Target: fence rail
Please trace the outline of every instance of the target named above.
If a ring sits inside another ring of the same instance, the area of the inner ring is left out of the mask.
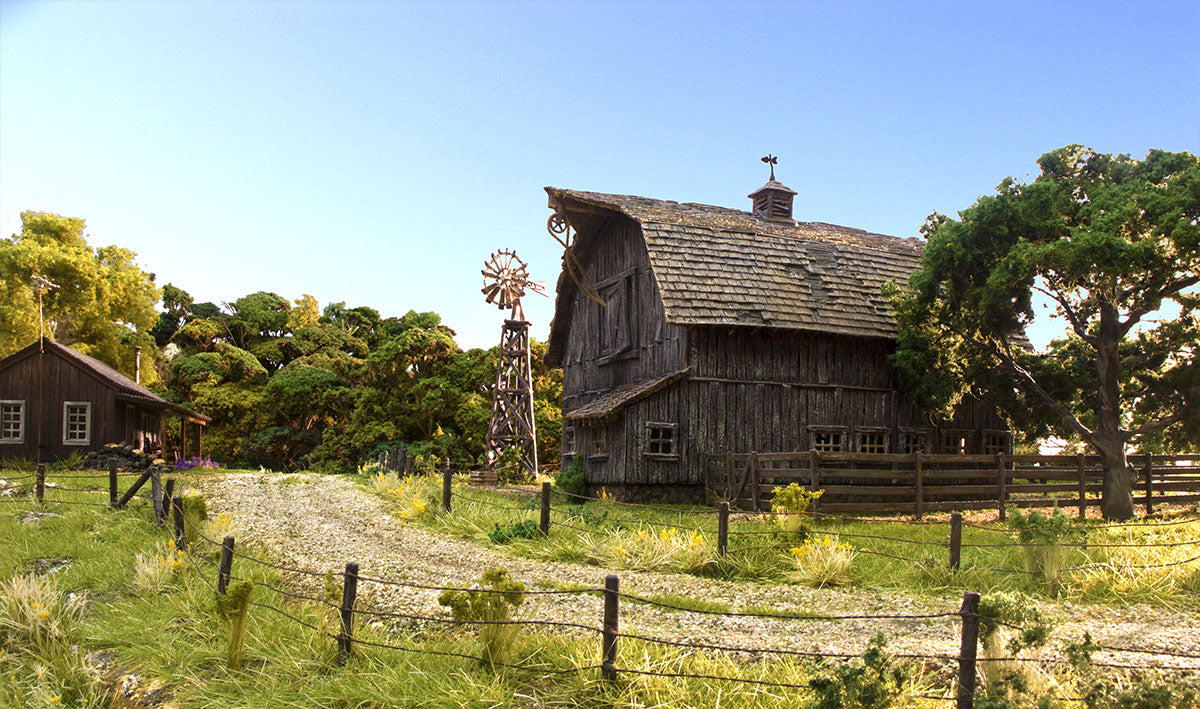
[[[824,512],[876,513],[899,512],[920,516],[927,511],[998,509],[1003,520],[1005,506],[1030,507],[1075,506],[1081,519],[1086,516],[1086,507],[1100,506],[1104,474],[1098,455],[1022,455],[882,454],[809,451],[805,452],[709,454],[704,461],[705,485],[711,496],[741,509],[766,510],[775,486],[798,483],[814,491],[825,491],[816,508]],[[1136,476],[1135,501],[1145,505],[1148,515],[1155,505],[1200,502],[1200,455],[1139,455],[1128,456],[1129,473]]]

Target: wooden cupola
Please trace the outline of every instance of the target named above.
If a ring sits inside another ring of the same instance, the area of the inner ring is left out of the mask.
[[[757,190],[748,196],[752,201],[752,212],[755,216],[772,221],[793,222],[792,211],[793,197],[798,193],[774,179],[773,167],[777,162],[777,158],[771,154],[761,159],[771,167],[768,182]]]

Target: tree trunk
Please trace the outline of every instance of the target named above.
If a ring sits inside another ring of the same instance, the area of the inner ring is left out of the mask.
[[[1121,429],[1121,416],[1118,348],[1121,337],[1119,330],[1119,314],[1113,305],[1106,303],[1100,306],[1100,323],[1096,338],[1096,364],[1098,377],[1097,424],[1091,442],[1100,455],[1104,470],[1101,513],[1106,520],[1125,520],[1133,517],[1133,481],[1127,469],[1125,442]]]

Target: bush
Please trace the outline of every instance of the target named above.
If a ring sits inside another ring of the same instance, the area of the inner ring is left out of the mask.
[[[182,510],[185,521],[184,530],[189,546],[195,545],[199,539],[199,535],[202,525],[208,520],[206,501],[198,490],[188,490],[182,496]]]
[[[980,664],[980,671],[989,685],[1015,682],[1022,691],[1025,681],[1023,664],[1014,661],[1024,650],[1043,647],[1048,641],[1051,633],[1051,627],[1033,599],[1019,592],[997,592],[982,596],[978,610],[980,617],[980,638],[985,658]],[[1020,626],[1019,630],[1008,626]]]
[[[532,520],[527,520],[510,525],[508,528],[502,528],[497,523],[494,530],[488,533],[489,539],[497,544],[504,544],[516,539],[531,539],[540,536],[540,528],[538,523]]]
[[[483,621],[479,631],[482,661],[490,666],[507,662],[511,654],[511,649],[520,631],[520,625],[507,623],[525,600],[525,584],[510,579],[506,570],[502,568],[492,568],[480,577],[479,590],[445,590],[438,596],[438,603],[450,609],[455,620],[466,623]]]
[[[555,488],[569,496],[582,496],[586,494],[586,479],[582,456],[576,455],[571,458],[570,462],[561,469],[555,478]]]
[[[810,491],[794,482],[784,487],[774,487],[771,503],[770,519],[785,533],[795,533],[800,534],[802,539],[806,532],[807,520],[804,514],[811,503],[822,495],[823,491]]]
[[[847,709],[861,707],[880,708],[894,706],[903,695],[903,689],[908,680],[908,674],[886,651],[886,638],[881,633],[873,637],[861,658],[842,663],[831,672],[809,680],[809,685],[816,694],[810,705],[811,709]]]

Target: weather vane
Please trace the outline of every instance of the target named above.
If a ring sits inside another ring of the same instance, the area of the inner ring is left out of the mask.
[[[761,158],[761,162],[768,164],[770,167],[770,175],[769,180],[774,182],[775,178],[773,168],[778,162],[778,157],[771,154],[769,154]]]
[[[39,351],[44,353],[44,329],[43,306],[43,293],[48,290],[58,288],[58,286],[45,278],[35,274],[31,276],[31,281],[33,288],[37,291],[38,295],[39,329]]]

